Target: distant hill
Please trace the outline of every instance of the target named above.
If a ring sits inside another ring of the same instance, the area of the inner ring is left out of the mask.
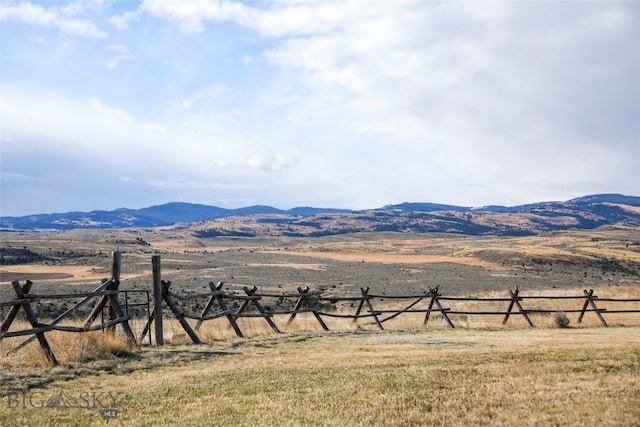
[[[320,214],[350,213],[355,211],[327,208],[298,207],[288,210],[283,210],[267,206],[258,205],[234,209],[229,209],[199,204],[174,202],[140,209],[119,208],[112,211],[71,212],[48,214],[40,214],[17,217],[0,216],[0,230],[26,230],[47,229],[52,230],[87,229],[110,229],[132,227],[147,227],[164,226],[179,223],[191,223],[233,216],[268,215],[285,215],[308,216]]]
[[[417,212],[451,211],[458,212],[466,212],[471,210],[471,208],[466,207],[429,203],[412,203],[407,202],[399,204],[392,205],[388,205],[376,210],[385,211]]]
[[[588,195],[567,201],[545,202],[509,207],[504,206],[466,207],[428,203],[402,203],[369,210],[358,211],[327,208],[299,207],[287,210],[258,205],[236,209],[228,209],[198,204],[184,203],[170,203],[135,210],[123,208],[110,211],[74,212],[13,217],[0,217],[0,229],[5,231],[34,230],[103,229],[164,226],[180,223],[196,224],[197,233],[202,237],[275,235],[294,236],[318,236],[369,231],[389,231],[415,233],[428,232],[443,232],[476,235],[525,235],[554,230],[575,229],[590,229],[605,225],[640,227],[640,197],[611,194]],[[240,216],[244,221],[233,220]]]

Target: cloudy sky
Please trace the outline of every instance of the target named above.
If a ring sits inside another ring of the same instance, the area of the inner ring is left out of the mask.
[[[563,2],[445,2],[413,0],[268,0],[260,1],[174,0],[31,1],[1,0],[0,11],[1,215],[18,215],[125,207],[138,208],[177,200],[232,208],[260,204],[284,208],[307,206],[365,209],[408,200],[473,206],[560,200],[596,193],[640,194],[640,2],[579,1]]]

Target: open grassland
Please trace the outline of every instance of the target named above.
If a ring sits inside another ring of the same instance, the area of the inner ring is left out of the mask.
[[[501,316],[450,315],[457,329],[450,329],[440,314],[433,313],[426,327],[423,313],[406,313],[386,323],[382,332],[369,319],[351,320],[324,318],[332,332],[323,332],[313,315],[300,313],[290,325],[285,315],[276,315],[273,319],[284,333],[275,335],[263,319],[238,318],[245,339],[236,338],[225,317],[205,322],[198,333],[206,344],[192,345],[174,318],[164,320],[166,346],[130,348],[100,332],[79,334],[54,331],[46,334],[61,366],[48,367],[36,340],[15,354],[10,351],[26,337],[0,340],[0,425],[340,425],[594,425],[631,426],[640,424],[640,314],[603,314],[612,327],[602,328],[595,313],[587,312],[581,325],[570,310],[581,309],[584,299],[555,301],[524,299],[523,308],[568,312],[569,328],[556,328],[554,313],[530,315],[537,328],[528,328],[521,315],[513,314],[505,326]],[[292,292],[304,285],[334,296],[360,295],[360,287],[371,287],[371,293],[384,295],[371,301],[376,310],[402,309],[412,302],[383,296],[423,294],[437,285],[444,296],[509,297],[508,290],[520,288],[520,295],[581,296],[583,289],[594,289],[599,298],[640,298],[640,230],[632,228],[606,228],[590,231],[551,233],[539,236],[506,238],[447,235],[359,234],[312,239],[266,238],[224,238],[196,239],[188,228],[170,227],[160,229],[2,234],[2,246],[22,254],[43,256],[35,262],[0,265],[0,300],[14,299],[12,280],[34,280],[32,294],[50,294],[92,290],[110,274],[110,251],[123,251],[122,289],[151,289],[151,254],[162,255],[162,278],[172,282],[172,289],[181,294],[207,291],[209,281],[224,281],[226,291],[255,286],[266,292]],[[509,302],[442,302],[453,310],[504,311]],[[63,301],[60,307],[46,299],[34,304],[39,319],[46,323],[75,301]],[[638,309],[638,303],[613,303],[595,300],[600,308]],[[103,420],[100,408],[118,409],[118,419]],[[354,314],[356,307],[347,303],[335,307],[336,312]],[[134,319],[132,325],[137,337],[146,319]],[[26,328],[24,319],[19,317],[10,330]],[[426,308],[428,299],[413,307]],[[41,407],[51,400],[58,407]],[[202,307],[188,307],[197,314]]]
[[[611,425],[628,426],[640,424],[640,327],[634,327],[572,329],[488,329],[397,331],[303,332],[210,341],[203,345],[177,345],[150,347],[67,363],[57,368],[35,367],[13,370],[3,365],[2,386],[5,395],[0,406],[0,425],[257,425]],[[101,396],[100,404],[118,409],[118,419],[104,421],[96,407],[38,407],[40,403],[62,392],[66,396]],[[24,390],[26,400],[6,393],[11,390]],[[24,384],[33,385],[27,392]]]

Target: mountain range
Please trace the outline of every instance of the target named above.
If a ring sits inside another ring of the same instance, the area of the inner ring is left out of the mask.
[[[251,236],[265,233],[257,227],[247,227],[247,219],[268,228],[271,234],[298,236],[315,236],[365,231],[448,232],[478,235],[520,235],[535,234],[546,231],[569,229],[590,229],[605,225],[640,227],[640,197],[611,194],[599,194],[581,197],[566,201],[544,202],[510,207],[502,206],[467,207],[429,203],[400,203],[367,210],[353,210],[326,208],[301,207],[285,210],[259,205],[235,209],[229,209],[198,204],[176,202],[139,209],[122,208],[110,211],[75,212],[33,215],[17,217],[0,217],[0,231],[32,230],[112,229],[116,228],[165,226],[181,223],[197,223],[201,237],[224,235]],[[240,227],[228,218],[244,218],[244,225]]]

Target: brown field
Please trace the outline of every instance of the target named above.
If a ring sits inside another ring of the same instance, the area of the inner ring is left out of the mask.
[[[224,318],[206,322],[199,333],[205,344],[193,346],[173,320],[164,323],[168,346],[131,349],[99,332],[84,334],[54,332],[47,334],[62,366],[47,367],[36,341],[17,353],[10,352],[23,338],[0,340],[0,393],[0,425],[256,425],[328,425],[640,425],[640,314],[604,315],[612,327],[602,328],[594,313],[588,313],[580,326],[574,313],[569,328],[557,329],[551,315],[531,315],[536,328],[528,328],[520,316],[513,316],[505,327],[500,316],[451,316],[457,328],[452,329],[436,314],[425,328],[422,314],[405,314],[385,324],[385,331],[379,331],[372,322],[326,318],[331,332],[322,331],[312,315],[299,315],[290,326],[282,315],[274,318],[284,333],[275,335],[262,319],[239,319],[245,338],[238,340]],[[162,275],[178,293],[204,292],[210,281],[223,281],[228,291],[254,286],[265,292],[291,292],[304,285],[334,296],[359,296],[361,287],[369,287],[372,293],[390,296],[422,293],[437,285],[444,296],[505,296],[518,286],[521,295],[582,295],[583,289],[594,289],[599,297],[640,298],[640,229],[610,227],[596,230],[554,233],[531,237],[476,237],[453,235],[360,234],[319,238],[194,238],[187,227],[167,227],[156,229],[22,233],[2,233],[1,247],[25,248],[46,258],[29,264],[0,265],[0,300],[14,299],[12,280],[33,280],[32,293],[41,294],[91,290],[110,275],[111,251],[122,251],[122,289],[151,289],[151,255],[162,256]],[[117,394],[118,419],[103,420],[95,407],[39,408],[29,404],[15,405],[17,390],[25,396],[49,397],[50,393],[107,392]],[[560,311],[581,308],[582,300],[543,301],[526,300],[522,303]],[[377,309],[401,308],[411,302],[380,298],[373,301]],[[449,302],[451,308],[504,309],[504,302],[480,307],[478,303]],[[352,313],[355,308],[346,304],[335,309]]]
[[[252,338],[215,340],[199,346],[174,344],[161,347],[144,347],[132,353],[108,351],[100,356],[87,349],[93,338],[68,338],[68,347],[85,353],[82,360],[69,361],[57,368],[37,367],[2,370],[4,396],[0,405],[0,424],[5,425],[240,425],[334,426],[479,425],[577,425],[632,426],[640,422],[640,331],[639,327],[570,329],[481,329],[330,332],[304,332],[260,335]],[[61,393],[80,402],[76,407],[68,403],[51,408],[42,406]],[[117,420],[104,420],[99,414],[100,407],[118,409]],[[101,396],[98,404],[84,404],[91,395]]]
[[[123,252],[123,279],[125,287],[148,287],[151,274],[151,255],[161,254],[163,274],[176,285],[192,288],[205,288],[210,280],[261,286],[271,289],[336,286],[336,291],[355,292],[362,286],[370,286],[374,292],[407,293],[438,285],[444,294],[455,294],[505,290],[518,286],[522,289],[597,288],[640,285],[640,230],[636,228],[606,228],[589,231],[560,232],[530,237],[484,237],[436,234],[414,235],[397,233],[359,234],[318,238],[227,238],[195,239],[188,228],[166,227],[157,229],[13,233],[1,233],[2,247],[27,248],[49,259],[26,265],[0,265],[0,283],[8,284],[13,280],[24,280],[31,273],[31,280],[55,284],[81,285],[94,282],[109,275],[110,255],[115,249]],[[149,244],[140,244],[138,239]]]

